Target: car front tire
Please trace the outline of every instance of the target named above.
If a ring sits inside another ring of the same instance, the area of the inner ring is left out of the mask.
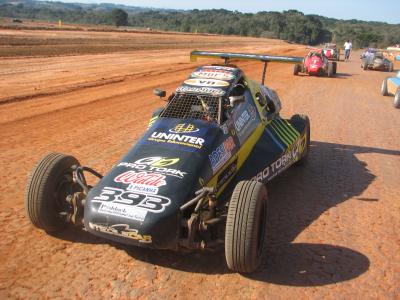
[[[228,268],[236,272],[245,273],[250,273],[255,271],[263,262],[265,258],[266,243],[267,203],[268,201],[267,190],[264,184],[256,181],[241,181],[236,186],[231,197],[226,224],[225,241],[225,255]]]
[[[332,77],[334,74],[334,67],[332,63],[330,62],[328,65],[327,73],[328,77]]]
[[[387,96],[388,94],[387,86],[387,82],[388,78],[385,78],[382,83],[381,89],[381,93],[383,96]]]
[[[393,104],[395,108],[400,108],[400,89],[398,89],[396,93],[394,98],[394,102]]]
[[[304,164],[307,160],[310,148],[310,141],[311,127],[309,117],[305,115],[296,114],[291,117],[290,122],[290,123],[294,124],[299,123],[305,124],[307,137],[306,138],[306,143],[304,146],[304,150],[299,160],[294,163],[294,166],[299,166]],[[301,128],[301,125],[298,126]]]
[[[48,232],[56,232],[62,230],[67,224],[64,214],[68,211],[69,205],[66,201],[66,197],[82,190],[72,179],[72,165],[79,165],[78,160],[71,156],[58,153],[50,153],[41,159],[34,168],[28,180],[25,195],[25,209],[28,217],[33,225]]]
[[[293,74],[296,76],[299,74],[301,67],[300,65],[296,64],[295,63]]]

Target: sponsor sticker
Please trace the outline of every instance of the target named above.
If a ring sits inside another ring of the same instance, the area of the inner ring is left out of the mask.
[[[235,143],[232,137],[230,136],[209,155],[209,157],[210,163],[214,173],[226,162],[229,160],[235,147]]]
[[[235,128],[237,132],[241,132],[241,131],[245,126],[250,119],[251,117],[248,111],[249,110],[244,110],[237,120],[235,120]]]
[[[146,165],[148,165],[154,167],[164,167],[172,165],[177,163],[181,159],[177,158],[172,158],[157,156],[155,157],[148,157],[140,159],[135,161],[135,164]]]
[[[239,117],[235,120],[234,125],[237,132],[239,132],[239,134],[247,128],[249,124],[249,121],[254,121],[256,117],[256,112],[254,107],[253,106],[249,106],[248,108],[243,111]]]
[[[144,221],[147,214],[147,211],[140,209],[139,208],[127,205],[115,203],[102,203],[97,211],[102,214],[117,216],[135,220],[143,222]]]
[[[193,79],[188,79],[184,81],[185,84],[194,86],[213,87],[225,87],[229,86],[229,83],[226,81],[214,79],[207,79],[191,78]]]
[[[257,181],[264,182],[271,180],[283,171],[289,166],[295,162],[299,159],[300,155],[304,150],[302,140],[298,140],[291,148],[287,149],[285,153],[277,160],[256,175],[253,179]]]
[[[224,90],[220,89],[203,87],[185,86],[181,86],[176,89],[177,94],[178,93],[192,93],[205,94],[209,94],[213,96],[221,96],[225,95],[226,92]]]
[[[155,173],[150,173],[143,171],[144,172],[127,171],[115,177],[114,181],[123,183],[128,184],[136,183],[141,184],[158,187],[165,185],[166,185],[165,176],[161,174]]]
[[[193,125],[194,124],[186,123],[180,123],[182,124],[177,124],[174,128],[169,130],[169,132],[174,133],[194,133],[199,131],[200,130]]]
[[[214,79],[223,80],[231,80],[236,76],[230,72],[222,71],[223,70],[207,69],[201,69],[203,70],[193,72],[191,76],[193,77],[200,78]]]
[[[157,156],[155,157],[147,157],[137,160],[133,163],[127,162],[121,162],[117,165],[138,170],[145,171],[149,171],[154,172],[168,176],[171,176],[179,178],[183,178],[187,173],[182,171],[178,169],[170,168],[166,167],[176,164],[179,160],[179,158],[172,158]]]
[[[105,233],[118,236],[124,237],[135,240],[141,243],[152,243],[152,237],[149,235],[141,235],[137,229],[131,229],[129,225],[127,224],[117,224],[109,226],[108,225],[96,224],[89,222],[89,227],[93,230],[99,231]]]
[[[154,131],[148,139],[150,141],[152,141],[160,143],[166,143],[186,146],[198,149],[202,148],[205,141],[203,138],[186,135],[171,133],[167,133]]]
[[[166,207],[171,204],[171,200],[164,196],[143,193],[110,187],[104,187],[99,195],[93,198],[92,203],[101,203],[97,211],[101,214],[117,216],[135,220],[143,222],[148,212],[155,213],[160,213],[164,211]]]

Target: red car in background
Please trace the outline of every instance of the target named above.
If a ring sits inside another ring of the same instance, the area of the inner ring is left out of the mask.
[[[336,73],[337,67],[337,63],[329,61],[325,55],[322,49],[311,49],[305,58],[302,65],[296,64],[294,67],[294,75],[298,75],[300,72],[305,73],[310,75],[319,76],[326,75],[329,77],[333,77]]]
[[[323,52],[328,59],[330,60],[339,61],[340,59],[340,49],[338,49],[336,44],[331,43],[327,43],[324,45]]]

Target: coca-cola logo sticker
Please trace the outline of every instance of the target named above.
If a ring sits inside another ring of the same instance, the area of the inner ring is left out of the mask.
[[[147,194],[158,194],[158,188],[167,184],[165,180],[166,176],[158,173],[149,172],[141,171],[143,172],[129,171],[126,172],[122,173],[115,177],[114,181],[118,183],[129,184],[127,190],[132,191],[139,192]]]

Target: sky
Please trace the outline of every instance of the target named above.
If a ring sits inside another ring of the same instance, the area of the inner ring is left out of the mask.
[[[306,14],[314,14],[341,19],[356,19],[368,21],[380,21],[395,24],[400,24],[400,0],[303,0],[273,0],[267,1],[245,0],[217,0],[182,1],[172,0],[168,1],[162,0],[58,0],[64,2],[101,3],[116,3],[126,5],[159,8],[182,9],[202,9],[223,8],[229,10],[237,10],[243,12],[274,11],[281,11],[291,9],[295,9],[301,11]]]

